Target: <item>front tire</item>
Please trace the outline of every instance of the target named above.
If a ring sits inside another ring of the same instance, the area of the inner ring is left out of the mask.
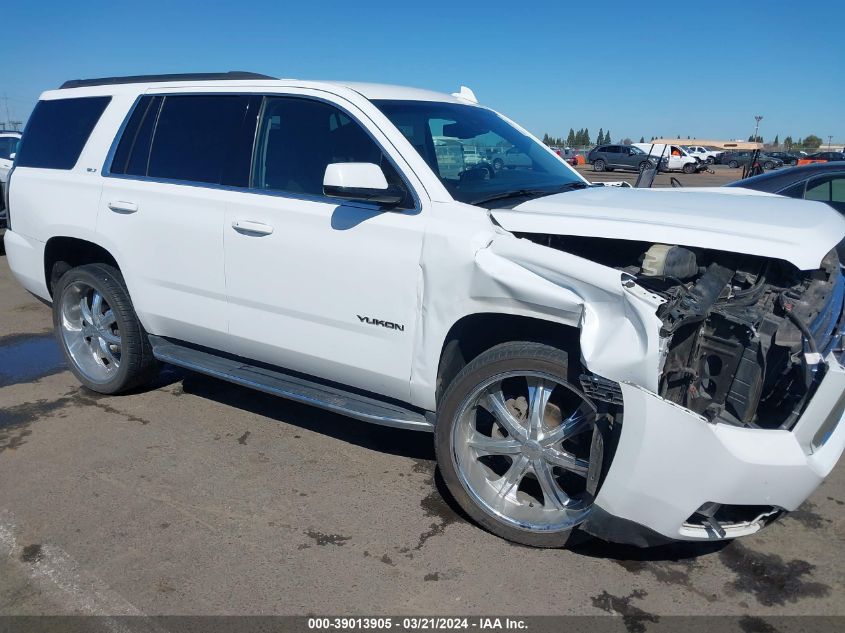
[[[605,161],[601,159],[598,159],[593,162],[593,167],[594,171],[598,172],[602,172],[606,170],[606,165]]]
[[[531,342],[509,342],[493,347],[470,362],[452,381],[439,405],[435,434],[437,461],[449,491],[468,515],[489,531],[511,541],[535,547],[561,547],[567,544],[573,529],[587,518],[593,507],[593,499],[587,488],[591,444],[595,428],[596,408],[570,381],[567,352],[550,346]]]
[[[696,165],[692,163],[688,163],[684,165],[682,169],[683,173],[688,174],[692,174],[694,173],[696,169]]]
[[[735,169],[739,167],[739,163],[737,161],[733,160],[729,162],[728,165],[730,168]]]
[[[106,264],[89,264],[68,270],[57,282],[53,296],[53,317],[54,329],[68,365],[72,372],[85,387],[102,394],[115,394],[129,390],[151,380],[157,372],[157,367],[148,338],[136,315],[122,276],[118,270]]]

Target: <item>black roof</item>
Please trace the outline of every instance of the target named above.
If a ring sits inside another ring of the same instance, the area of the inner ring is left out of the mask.
[[[825,163],[815,163],[784,169],[780,169],[730,183],[724,186],[739,187],[774,193],[814,176],[832,172],[845,172],[845,161],[830,161]]]
[[[65,81],[59,88],[64,89],[104,85],[111,85],[135,83],[150,83],[180,81],[236,80],[261,79],[277,79],[264,74],[242,71],[231,71],[222,73],[193,73],[123,76],[88,79],[78,79]]]

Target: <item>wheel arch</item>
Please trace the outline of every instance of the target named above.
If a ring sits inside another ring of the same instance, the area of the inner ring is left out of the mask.
[[[109,250],[94,242],[82,238],[67,236],[53,236],[46,242],[44,250],[44,271],[45,281],[48,291],[52,298],[54,285],[62,275],[69,269],[86,264],[99,263],[104,263],[121,270],[119,263]]]
[[[581,359],[580,340],[580,329],[574,326],[531,316],[490,312],[480,312],[465,315],[452,324],[442,342],[439,355],[435,388],[435,400],[439,403],[444,391],[461,369],[483,352],[499,344],[514,341],[525,341],[549,344],[569,352],[572,359]],[[570,372],[580,364],[573,362],[570,366]]]

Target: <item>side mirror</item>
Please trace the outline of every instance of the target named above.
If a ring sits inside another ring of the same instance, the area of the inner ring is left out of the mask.
[[[14,152],[10,154],[9,159],[13,161],[14,160],[16,156],[16,152]]]
[[[378,165],[371,163],[333,163],[326,166],[323,184],[323,191],[326,196],[356,201],[369,202],[387,205],[397,205],[405,198],[405,191],[399,187],[388,185],[385,175]]]

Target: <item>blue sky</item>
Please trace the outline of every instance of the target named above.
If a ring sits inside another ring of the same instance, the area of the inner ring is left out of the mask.
[[[815,135],[845,142],[845,1],[688,2],[488,1],[483,3],[394,0],[390,2],[265,2],[257,0],[236,2],[72,2],[53,0],[7,2],[3,10],[4,52],[0,75],[0,119],[5,119],[1,97],[6,93],[13,118],[26,119],[40,92],[71,78],[167,72],[250,70],[276,76],[397,83],[451,92],[466,83],[483,103],[504,112],[537,134],[566,135],[570,127],[588,127],[594,138],[600,127],[609,128],[615,140],[656,135],[713,138],[748,137],[753,131],[755,113],[764,115],[760,131],[764,138]]]

